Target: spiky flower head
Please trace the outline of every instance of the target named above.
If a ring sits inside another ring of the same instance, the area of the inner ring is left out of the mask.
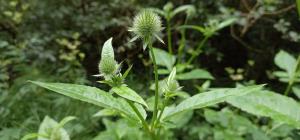
[[[135,16],[133,23],[133,27],[129,28],[129,31],[133,32],[135,35],[135,37],[130,41],[133,41],[137,39],[137,38],[141,38],[142,39],[144,43],[143,48],[145,49],[148,44],[152,42],[155,38],[159,40],[159,41],[163,43],[164,42],[160,39],[159,34],[160,34],[162,29],[162,25],[160,17],[155,13],[152,11],[148,9],[144,9],[146,10],[143,10]]]
[[[118,65],[114,58],[114,51],[112,45],[112,38],[111,38],[105,42],[102,49],[101,58],[99,65],[99,68],[100,74],[104,76],[105,77],[113,74],[116,73]]]
[[[173,68],[173,69],[168,78],[166,81],[166,85],[165,92],[170,93],[175,92],[181,89],[181,87],[179,85],[178,80],[177,82],[175,78],[176,76],[176,68]]]

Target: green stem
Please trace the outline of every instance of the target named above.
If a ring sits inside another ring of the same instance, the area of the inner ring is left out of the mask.
[[[163,113],[164,113],[164,112],[166,105],[167,101],[168,103],[168,98],[166,98],[163,103],[163,106],[161,111],[155,123],[155,126],[159,123]]]
[[[297,77],[297,73],[299,69],[300,65],[300,54],[298,57],[294,71],[292,75],[292,77],[289,81],[288,85],[284,93],[285,96],[289,96],[287,95],[289,94],[292,87]]]
[[[159,87],[158,86],[158,72],[157,67],[156,60],[153,49],[152,44],[149,44],[149,47],[153,63],[155,78],[155,98],[154,109],[152,119],[151,125],[151,129],[153,129],[155,121],[156,121],[158,109],[158,101],[159,97],[158,92]]]
[[[181,36],[180,45],[178,49],[178,63],[182,63],[181,62],[183,58],[182,57],[183,50],[186,44],[186,38],[185,29],[182,29],[181,32]],[[184,24],[185,26],[187,23],[187,19],[189,18],[186,18]]]
[[[188,61],[187,63],[188,65],[192,63],[192,61],[196,58],[194,57],[198,56],[202,48],[210,36],[205,36],[203,40],[201,40],[201,41],[197,47],[195,53],[192,53],[192,55]]]
[[[147,133],[149,133],[149,134],[152,138],[154,140],[156,139],[155,136],[151,131],[148,124],[147,123],[141,114],[136,107],[132,102],[133,101],[126,100],[130,106],[137,115],[138,117],[141,121],[143,126]]]
[[[291,89],[294,82],[293,80],[290,80],[286,89],[285,90],[284,95],[287,96],[288,96],[289,93]]]
[[[172,40],[171,36],[172,38],[171,34],[171,30],[170,19],[167,19],[167,32],[168,46],[168,50],[170,54],[173,54],[172,47]]]

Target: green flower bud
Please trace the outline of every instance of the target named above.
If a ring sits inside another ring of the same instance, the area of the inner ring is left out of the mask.
[[[169,92],[173,92],[179,90],[179,83],[175,80],[174,80],[169,83],[168,84],[168,90]]]
[[[157,14],[150,10],[144,10],[139,13],[139,14],[135,16],[133,23],[133,27],[132,27],[128,30],[131,31],[136,35],[131,41],[133,41],[137,39],[137,38],[141,38],[143,40],[144,44],[144,50],[149,43],[153,41],[154,38],[156,38],[162,42],[163,42],[159,37],[158,35],[160,34],[162,29],[162,25],[160,17]]]
[[[112,38],[111,38],[105,42],[102,49],[101,58],[99,65],[99,70],[102,75],[106,76],[114,74],[117,70],[118,65],[114,58],[114,51],[112,45]]]
[[[181,89],[181,87],[180,87],[178,82],[177,82],[175,78],[176,74],[176,68],[173,68],[173,69],[168,78],[166,82],[166,87],[165,92],[174,92]]]

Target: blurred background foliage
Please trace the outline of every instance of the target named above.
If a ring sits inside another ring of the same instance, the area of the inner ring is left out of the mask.
[[[36,131],[44,116],[48,115],[59,121],[66,116],[72,115],[80,118],[66,126],[70,132],[72,139],[77,140],[97,138],[98,133],[106,128],[108,129],[100,133],[110,133],[114,128],[108,128],[109,125],[122,125],[122,120],[117,121],[90,117],[99,110],[91,105],[63,97],[32,85],[27,84],[27,80],[67,82],[105,87],[96,83],[97,79],[91,75],[98,74],[97,64],[99,60],[101,47],[105,40],[113,36],[116,59],[125,63],[134,65],[132,72],[127,83],[138,91],[150,86],[152,77],[151,66],[147,53],[143,51],[141,46],[129,42],[131,35],[127,31],[132,21],[132,17],[142,8],[157,8],[162,9],[168,1],[152,0],[146,1],[128,0],[0,0],[0,140],[15,140],[27,133]],[[271,72],[278,70],[273,61],[276,53],[283,49],[294,56],[299,55],[300,27],[294,0],[209,0],[171,0],[175,7],[186,4],[195,6],[194,16],[189,19],[188,24],[203,26],[218,20],[234,17],[238,19],[236,23],[219,31],[217,35],[211,37],[203,48],[200,56],[194,61],[194,65],[204,68],[210,72],[215,78],[210,84],[214,86],[233,86],[237,83],[267,83],[274,91],[283,92],[287,84],[281,83]],[[216,107],[215,110],[210,109],[195,112],[196,117],[186,121],[186,125],[176,133],[166,132],[167,137],[175,136],[179,139],[213,139],[217,140],[226,139],[230,140],[249,139],[262,140],[261,133],[265,134],[268,127],[265,119],[257,119],[247,114],[240,114],[230,108],[225,108],[217,112],[220,108]],[[185,13],[180,13],[170,20],[172,33],[172,44],[177,47],[180,43],[181,32],[176,28],[185,23]],[[272,139],[299,139],[291,128],[281,125],[267,134]],[[184,52],[191,53],[202,36],[198,31],[190,30],[186,33],[186,41]],[[183,82],[184,88],[188,91],[196,91],[196,85],[209,84],[199,80],[193,80],[192,84]],[[156,43],[155,47],[167,50],[166,45]],[[163,39],[167,40],[165,29]],[[135,134],[136,140],[142,137]],[[256,136],[249,138],[251,134]],[[178,51],[174,47],[173,51]]]

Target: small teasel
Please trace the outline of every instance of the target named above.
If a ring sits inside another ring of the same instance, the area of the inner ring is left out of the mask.
[[[157,14],[152,11],[148,9],[145,9],[143,10],[135,16],[133,23],[133,27],[129,28],[129,31],[133,32],[135,35],[135,36],[132,40],[131,38],[131,42],[134,41],[139,38],[143,40],[143,47],[144,51],[145,49],[155,38],[159,40],[160,42],[164,43],[162,39],[159,36],[163,28],[162,27],[161,19]]]
[[[114,58],[114,51],[112,45],[112,38],[111,38],[105,42],[102,49],[101,55],[101,59],[99,63],[99,69],[100,75],[105,77],[106,80],[113,76],[113,75],[117,73],[118,69],[118,65]]]
[[[164,90],[165,95],[168,96],[175,94],[173,93],[181,89],[182,87],[181,88],[177,80],[175,79],[176,75],[176,68],[174,67],[172,71],[167,79],[166,81],[165,79],[166,85],[166,86]]]

